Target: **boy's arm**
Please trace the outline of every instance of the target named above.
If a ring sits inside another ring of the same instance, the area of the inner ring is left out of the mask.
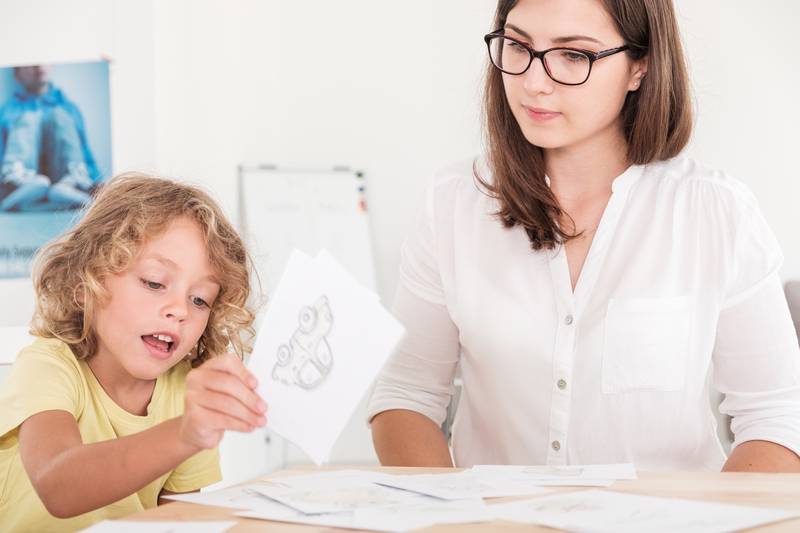
[[[20,425],[19,442],[22,462],[34,488],[48,511],[58,518],[75,516],[110,504],[132,494],[175,467],[202,449],[213,448],[219,443],[225,430],[248,431],[265,424],[264,414],[266,407],[255,392],[256,380],[236,357],[229,354],[213,358],[187,375],[184,414],[136,434],[97,443],[83,444],[76,420],[70,412],[56,410],[42,411],[28,418]]]
[[[68,412],[52,410],[39,413],[28,418],[20,427],[20,446],[23,463],[34,488],[50,514],[59,518],[75,516],[110,504],[134,493],[202,449],[182,442],[179,436],[181,417],[164,422],[149,429],[129,436],[91,444],[83,444],[75,418]]]

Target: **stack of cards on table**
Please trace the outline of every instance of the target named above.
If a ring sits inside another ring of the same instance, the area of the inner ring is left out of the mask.
[[[557,466],[479,466],[457,473],[392,475],[370,471],[344,470],[302,475],[276,477],[260,482],[215,492],[169,496],[171,499],[237,509],[236,515],[248,518],[332,527],[392,532],[409,531],[434,525],[489,522],[497,520],[544,525],[569,531],[620,532],[648,531],[710,533],[740,530],[800,516],[799,512],[677,499],[652,497],[593,489],[554,493],[554,487],[583,487],[608,486],[616,480],[636,479],[636,472],[631,464],[617,465]],[[522,500],[488,504],[483,500],[498,495],[529,496]]]
[[[258,392],[270,406],[268,428],[300,447],[318,464],[326,462],[338,437],[402,335],[404,329],[380,304],[376,294],[360,285],[329,253],[322,251],[314,258],[295,250],[290,257],[281,280],[271,295],[248,366],[259,380]]]

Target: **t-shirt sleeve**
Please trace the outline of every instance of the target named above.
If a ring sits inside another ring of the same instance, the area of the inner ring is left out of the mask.
[[[222,479],[218,447],[213,449],[201,451],[179,465],[169,476],[164,486],[164,489],[178,493],[194,491],[218,482]]]
[[[50,410],[60,410],[70,412],[77,420],[82,410],[83,394],[81,374],[76,361],[71,361],[57,352],[58,348],[50,349],[50,343],[39,341],[21,351],[0,389],[0,438],[6,436],[28,418],[37,413]]]

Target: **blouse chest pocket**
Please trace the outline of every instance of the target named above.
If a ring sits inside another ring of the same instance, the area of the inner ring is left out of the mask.
[[[687,355],[689,351],[693,311],[692,298],[688,296],[652,299],[610,299],[608,305],[605,324],[601,377],[603,393],[616,393],[640,391],[674,391],[684,389]]]

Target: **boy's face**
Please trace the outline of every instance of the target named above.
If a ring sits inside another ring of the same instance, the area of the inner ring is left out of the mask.
[[[206,328],[211,308],[220,288],[209,260],[203,234],[199,224],[183,216],[173,221],[162,234],[151,239],[144,244],[128,269],[123,273],[107,277],[103,282],[111,298],[96,311],[93,326],[99,341],[96,358],[106,358],[102,366],[113,368],[121,380],[130,377],[140,380],[153,380],[184,358],[195,345]]]

